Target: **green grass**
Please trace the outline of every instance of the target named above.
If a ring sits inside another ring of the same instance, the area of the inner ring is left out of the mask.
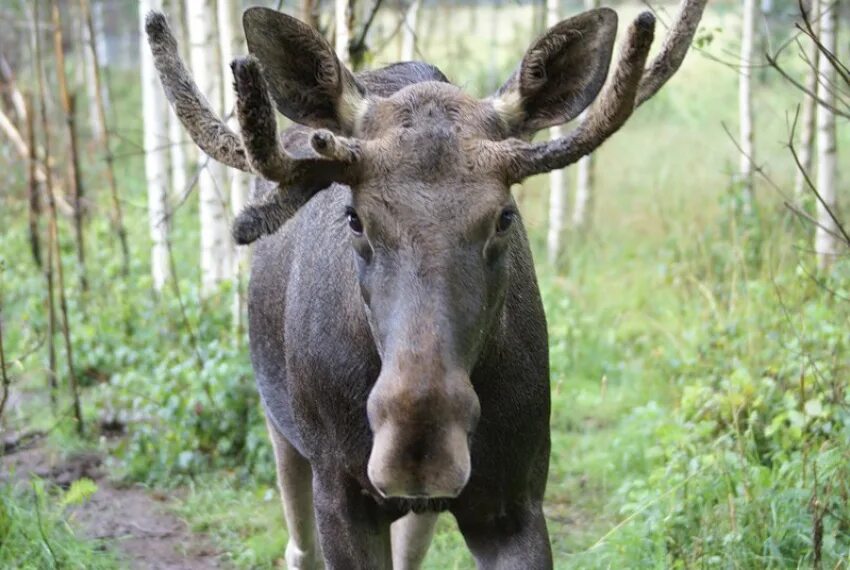
[[[34,479],[31,485],[24,483],[17,485],[8,483],[0,486],[0,567],[27,570],[59,569],[64,568],[86,570],[109,570],[121,568],[117,560],[100,542],[80,539],[66,520],[63,504],[84,500],[84,495],[72,496],[73,490],[58,496],[47,492],[40,481]]]

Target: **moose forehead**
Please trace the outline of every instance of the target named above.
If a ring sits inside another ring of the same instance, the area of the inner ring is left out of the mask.
[[[406,181],[418,181],[433,189],[464,186],[480,186],[495,174],[479,167],[476,159],[481,152],[480,141],[504,139],[506,127],[492,106],[469,95],[455,85],[439,82],[426,82],[410,85],[385,98],[369,98],[356,128],[356,136],[375,142],[379,150],[372,165],[372,176],[399,183]]]

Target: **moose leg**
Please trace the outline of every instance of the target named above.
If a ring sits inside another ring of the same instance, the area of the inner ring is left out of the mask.
[[[390,534],[390,519],[370,496],[364,494],[360,485],[337,473],[322,473],[317,470],[314,478],[315,506],[322,552],[328,570],[391,570],[392,560]]]
[[[553,566],[551,548],[541,503],[519,505],[483,520],[478,517],[457,517],[460,530],[477,563],[478,568],[482,570],[513,570],[517,569],[540,570],[550,570]]]
[[[418,514],[412,512],[392,523],[391,530],[393,570],[415,570],[420,568],[432,540],[438,516],[438,513],[424,513]]]
[[[288,568],[302,570],[320,569],[322,566],[315,535],[315,520],[312,499],[312,470],[309,463],[267,419],[267,428],[272,442],[276,465],[277,476],[289,537],[285,554],[285,558]]]

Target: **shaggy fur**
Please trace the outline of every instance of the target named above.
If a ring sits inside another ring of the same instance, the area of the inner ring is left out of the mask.
[[[354,75],[342,66],[327,42],[305,24],[267,8],[251,8],[243,16],[251,56],[233,62],[241,140],[237,141],[211,112],[176,55],[176,47],[161,15],[148,17],[148,34],[168,96],[197,143],[238,168],[248,167],[260,174],[250,203],[238,217],[232,232],[237,243],[256,242],[249,294],[250,345],[252,362],[274,445],[290,539],[285,557],[291,567],[342,569],[388,569],[396,559],[415,566],[422,558],[436,518],[426,513],[450,510],[480,568],[551,569],[552,555],[542,506],[549,463],[549,372],[546,324],[525,229],[509,187],[526,176],[566,166],[599,146],[628,119],[643,93],[654,92],[681,63],[706,0],[683,0],[685,8],[648,75],[643,71],[654,31],[654,17],[642,13],[630,28],[615,73],[603,91],[616,29],[616,15],[603,8],[563,21],[534,42],[514,74],[493,97],[481,101],[466,94],[432,66],[412,62]],[[536,130],[574,118],[596,99],[578,127],[561,140],[527,143]],[[278,110],[299,124],[278,137],[272,101]]]

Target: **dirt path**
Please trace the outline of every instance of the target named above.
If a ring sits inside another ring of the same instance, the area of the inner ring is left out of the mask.
[[[208,538],[191,532],[187,525],[168,510],[170,497],[152,492],[140,486],[120,486],[108,480],[101,466],[102,456],[91,453],[74,454],[63,460],[40,446],[0,457],[0,479],[7,479],[12,472],[15,479],[26,480],[33,474],[63,487],[82,477],[87,477],[97,482],[98,490],[87,502],[69,510],[69,519],[81,536],[104,541],[127,562],[127,568],[160,570],[226,568],[219,553],[211,546]]]

